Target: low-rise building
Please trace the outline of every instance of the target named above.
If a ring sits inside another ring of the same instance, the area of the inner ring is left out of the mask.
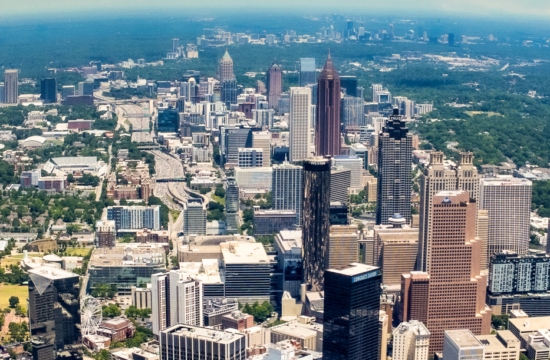
[[[126,318],[122,317],[119,317],[104,321],[99,325],[99,327],[96,334],[107,337],[113,342],[122,342],[129,338],[133,337],[136,330],[132,322]]]
[[[240,311],[235,311],[230,314],[222,315],[222,326],[223,330],[231,328],[241,331],[252,327],[254,322],[254,316],[244,313]]]
[[[300,343],[301,347],[316,351],[322,351],[323,325],[313,322],[311,318],[301,316],[298,320],[289,322],[266,329],[266,335],[271,343],[275,343],[286,340],[295,340]]]
[[[222,329],[222,316],[230,314],[238,310],[238,302],[232,299],[222,298],[215,298],[213,299],[205,299],[204,304],[203,314],[204,320],[204,326],[209,327],[220,330]]]
[[[260,210],[260,206],[254,206],[254,227],[253,225],[254,235],[268,235],[275,234],[282,230],[290,230],[295,228],[296,218],[296,211],[292,210]]]
[[[152,301],[151,284],[147,284],[146,288],[139,287],[133,286],[131,288],[131,300],[132,306],[134,306],[138,309],[152,308]]]

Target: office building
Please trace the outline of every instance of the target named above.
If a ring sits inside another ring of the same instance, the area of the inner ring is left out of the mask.
[[[480,341],[484,348],[484,360],[520,360],[521,346],[520,340],[509,330],[500,330],[495,332],[497,334],[475,336]]]
[[[203,317],[204,315],[204,327],[211,327],[218,330],[222,330],[222,316],[233,313],[234,311],[238,311],[238,302],[232,299],[220,298],[216,298],[212,299],[205,299],[204,302]]]
[[[512,251],[520,255],[525,255],[529,248],[530,214],[531,208],[532,182],[524,178],[514,178],[510,176],[498,176],[494,178],[487,178],[481,179],[480,195],[479,202],[479,208],[488,211],[489,220],[488,229],[488,248],[489,256],[494,253],[506,250]]]
[[[223,331],[188,325],[178,324],[170,327],[162,331],[159,336],[160,348],[160,360],[205,359],[246,359],[246,340],[245,335],[234,331]]]
[[[349,210],[347,205],[343,203],[339,202],[335,202],[331,201],[330,204],[330,225],[349,225],[350,222],[349,217]]]
[[[357,263],[353,263],[345,268],[337,269],[326,269],[325,274],[324,308],[323,359],[327,360],[340,359],[378,359],[379,341],[378,337],[381,275],[379,268]]]
[[[235,167],[238,163],[238,148],[247,148],[251,147],[252,143],[252,134],[250,130],[251,129],[243,128],[240,129],[225,129],[224,145],[225,149],[221,149],[223,152],[223,160],[224,164],[233,164]]]
[[[260,148],[238,148],[238,167],[243,168],[262,167],[264,164],[263,160],[264,158],[264,150]]]
[[[13,69],[7,69],[4,73],[4,103],[9,104],[18,104],[18,78],[19,70]]]
[[[290,89],[290,132],[289,147],[290,161],[295,162],[302,161],[310,156],[311,146],[312,146],[311,131],[311,89],[307,88],[294,88],[296,87]]]
[[[318,352],[322,352],[323,336],[323,325],[312,321],[316,319],[312,317],[301,316],[297,320],[274,326],[269,328],[269,332],[266,337],[271,343],[276,343],[287,340],[295,340],[302,349],[306,349]]]
[[[351,184],[351,169],[345,169],[342,167],[334,167],[331,169],[330,202],[339,202],[343,204],[349,204],[349,196]]]
[[[282,270],[283,274],[279,279],[278,289],[289,292],[290,296],[298,296],[300,291],[300,287],[302,276],[302,230],[283,230],[276,234],[275,238],[274,246],[277,253],[278,268]]]
[[[224,54],[219,63],[219,71],[218,71],[220,83],[221,83],[222,85],[225,80],[231,80],[235,78],[233,71],[233,61],[232,59],[226,50]]]
[[[340,106],[341,102],[340,85],[340,79],[336,70],[333,65],[329,54],[327,61],[320,75],[318,82],[318,90],[315,129],[316,155],[321,156],[331,156],[340,155]]]
[[[446,360],[484,360],[485,356],[484,346],[483,345],[470,330],[466,329],[462,330],[448,330],[444,332],[444,337],[443,358]]]
[[[61,95],[63,100],[65,100],[70,96],[75,96],[75,86],[71,85],[66,85],[62,87],[62,90]]]
[[[345,95],[342,100],[341,111],[342,111],[341,120],[345,129],[358,129],[364,125],[364,100],[358,97]]]
[[[226,232],[229,234],[237,233],[240,226],[239,215],[240,204],[239,197],[239,188],[237,183],[233,177],[229,177],[226,186],[226,205]]]
[[[487,275],[480,270],[481,258],[481,244],[475,233],[476,211],[476,203],[470,199],[469,192],[462,191],[442,191],[433,196],[432,221],[429,225],[433,234],[432,243],[430,272],[426,276],[426,281],[416,283],[409,281],[416,272],[411,272],[408,279],[405,275],[402,281],[402,304],[403,321],[416,320],[424,322],[431,333],[430,344],[430,355],[443,349],[443,331],[468,328],[475,334],[484,335],[490,333],[491,310],[485,306]],[[414,316],[407,316],[411,312],[415,312]],[[423,290],[416,289],[417,285]]]
[[[40,170],[36,169],[35,170],[25,171],[21,173],[20,182],[21,186],[24,188],[34,187],[38,187],[39,181],[41,174]]]
[[[173,270],[168,273],[170,290],[169,291],[170,324],[183,324],[197,326],[203,326],[203,285],[200,279],[195,278],[188,274],[184,268],[179,270]],[[157,294],[153,292],[153,298],[158,298]]]
[[[96,223],[96,244],[95,244],[97,248],[105,248],[103,247],[111,248],[115,246],[116,236],[116,224],[114,220],[108,220],[104,221],[99,219]]]
[[[304,87],[308,85],[317,83],[316,64],[315,58],[300,58],[299,84],[300,87]]]
[[[379,316],[378,341],[378,359],[387,359],[388,335],[387,327],[390,322],[388,314],[384,311],[380,309]]]
[[[406,322],[400,323],[398,327],[393,332],[393,360],[425,360],[429,358],[429,344],[430,332],[423,323],[412,319],[410,322]]]
[[[235,329],[241,331],[253,327],[253,323],[254,317],[250,315],[237,310],[229,314],[222,315],[222,329]]]
[[[105,248],[95,249],[92,253],[89,263],[88,273],[89,277],[88,284],[90,289],[94,289],[98,284],[114,284],[118,286],[118,295],[131,295],[131,286],[140,286],[140,283],[149,281],[151,275],[166,270],[165,260],[167,256],[163,245],[159,244],[147,244],[135,243],[133,244],[121,244],[124,246],[116,246],[112,248]]]
[[[282,90],[282,70],[280,65],[274,62],[269,69],[267,75],[267,90],[268,104],[270,109],[278,107],[278,103],[281,96]],[[280,108],[278,112],[282,112]]]
[[[347,266],[351,263],[358,261],[358,245],[359,233],[357,225],[349,225],[334,225],[330,226],[329,243],[329,248],[328,253],[329,257],[328,264],[328,268],[335,269]]]
[[[234,169],[235,179],[241,191],[245,189],[249,189],[264,190],[271,191],[272,181],[272,173],[273,171],[271,167],[245,168],[235,167]]]
[[[252,148],[259,148],[263,149],[263,167],[271,166],[271,133],[268,131],[263,131],[259,132],[252,132]]]
[[[302,166],[294,165],[286,161],[279,165],[273,165],[272,182],[273,210],[294,210],[296,213],[296,217],[295,224],[300,226],[302,222],[302,212],[303,170]]]
[[[151,206],[111,206],[107,208],[107,220],[115,220],[116,229],[118,233],[124,230],[142,230],[145,228],[153,230],[159,230],[161,226],[160,215],[160,205],[153,205]]]
[[[187,203],[183,205],[184,217],[183,232],[187,235],[202,235],[206,234],[207,210],[205,204],[202,203],[202,199],[194,198],[188,198]]]
[[[237,82],[235,78],[225,79],[225,80],[221,81],[220,92],[220,99],[225,105],[229,109],[231,104],[237,104],[237,95],[238,91]]]
[[[358,85],[357,82],[357,77],[355,76],[340,76],[340,84],[342,92],[344,92],[345,95],[355,97],[356,95]]]
[[[78,83],[79,89],[78,95],[81,96],[92,96],[93,98],[94,82],[92,81],[83,81],[85,82],[80,82]]]
[[[382,92],[384,89],[382,84],[372,84],[372,94],[373,102],[378,102],[376,101],[377,97],[377,93],[379,92]]]
[[[33,348],[33,360],[53,360],[64,351],[69,350],[72,356],[81,357],[76,354],[75,350],[64,348],[69,345],[76,344],[80,336],[80,319],[79,276],[71,272],[47,266],[43,266],[29,270],[28,299],[30,338]]]
[[[331,187],[330,158],[315,157],[304,160],[303,187],[303,203],[302,207],[303,215],[302,221],[303,267],[303,282],[308,290],[315,291],[323,291],[324,272],[328,265],[328,254],[330,218],[330,191]]]
[[[363,163],[363,159],[356,156],[344,155],[340,155],[332,157],[332,165],[335,167],[341,167],[345,169],[349,169],[351,177],[350,178],[350,188],[352,191],[359,192],[363,189],[362,183]]]
[[[223,263],[225,267],[225,296],[229,298],[236,299],[242,303],[248,303],[253,304],[256,300],[260,303],[270,300],[271,264],[261,243],[249,243],[232,241],[220,244],[222,255]]]
[[[545,254],[525,255],[521,255],[508,251],[494,253],[491,257],[489,271],[489,281],[488,290],[491,295],[517,294],[540,293],[547,293],[550,289],[549,275],[550,269],[550,256]]]
[[[162,331],[169,327],[171,318],[170,313],[170,276],[166,273],[156,273],[151,275],[152,312],[151,314],[152,330],[154,335],[159,336],[161,331]]]
[[[152,309],[152,284],[148,283],[146,288],[139,287],[133,286],[131,288],[131,305],[136,307],[138,309]]]
[[[388,224],[388,220],[392,215],[397,213],[404,217],[409,224],[412,220],[411,213],[412,169],[412,137],[401,118],[394,109],[394,114],[378,136],[378,180],[376,220],[376,224]]]
[[[0,104],[3,104],[5,101],[5,86],[3,82],[0,82]]]
[[[429,272],[431,262],[432,234],[430,226],[433,208],[433,196],[440,191],[446,190],[450,191],[457,190],[463,190],[468,192],[471,198],[478,201],[479,195],[479,179],[477,169],[473,164],[473,155],[469,152],[461,152],[459,161],[457,167],[444,161],[444,153],[440,151],[435,151],[430,154],[430,163],[425,169],[420,179],[420,193],[421,197],[420,208],[420,238],[417,269],[421,271]],[[487,256],[482,257],[482,269],[486,269]],[[477,236],[482,231],[483,227],[479,227]],[[486,248],[486,241],[482,244],[482,248]],[[480,236],[481,240],[485,239]]]
[[[275,234],[282,230],[288,229],[292,229],[295,227],[296,219],[296,212],[293,210],[260,210],[259,206],[254,206],[254,212],[253,227],[254,235],[270,235]]]
[[[273,122],[274,110],[272,109],[253,109],[252,112],[252,118],[256,123],[259,126],[263,127],[267,127],[268,129],[272,129],[273,127]]]
[[[179,132],[180,120],[178,110],[171,107],[159,111],[158,116],[157,126],[158,132]]]
[[[49,78],[45,79],[41,79],[41,98],[44,102],[45,103],[56,103],[57,101],[57,83],[55,78]]]

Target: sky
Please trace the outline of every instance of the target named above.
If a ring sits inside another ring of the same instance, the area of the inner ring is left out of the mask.
[[[264,8],[277,9],[283,11],[329,11],[337,12],[342,11],[379,12],[417,15],[421,14],[442,16],[447,15],[463,15],[485,17],[536,17],[540,19],[550,19],[550,1],[546,0],[414,0],[397,0],[385,1],[375,0],[274,0],[191,0],[94,0],[90,1],[68,0],[28,0],[22,1],[0,0],[0,17],[14,16],[61,15],[68,13],[118,14],[154,11],[180,11],[184,13],[188,11],[223,9],[231,8],[236,9],[260,10]]]

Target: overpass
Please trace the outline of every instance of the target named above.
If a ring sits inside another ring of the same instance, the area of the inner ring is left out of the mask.
[[[157,182],[161,182],[165,183],[170,182],[186,182],[186,178],[182,177],[175,177],[171,178],[156,178],[155,181]]]

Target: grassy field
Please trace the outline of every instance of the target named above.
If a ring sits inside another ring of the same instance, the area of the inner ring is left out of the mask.
[[[221,198],[213,194],[212,195],[212,199],[213,199],[217,202],[225,206],[225,197],[223,198]]]
[[[27,308],[26,300],[28,297],[28,286],[11,285],[3,283],[4,284],[0,284],[0,308],[3,309],[9,306],[9,298],[12,296],[16,296],[19,298],[19,302],[22,307]]]
[[[475,111],[465,111],[466,114],[470,116],[485,114],[487,114],[489,117],[494,116],[504,116],[499,113],[495,112],[491,112]]]
[[[89,248],[67,248],[66,251],[68,256],[84,256],[88,255],[91,251],[93,249]]]
[[[172,216],[174,222],[178,220],[177,219],[179,216],[181,212],[181,211],[174,210],[170,209],[169,211]]]

